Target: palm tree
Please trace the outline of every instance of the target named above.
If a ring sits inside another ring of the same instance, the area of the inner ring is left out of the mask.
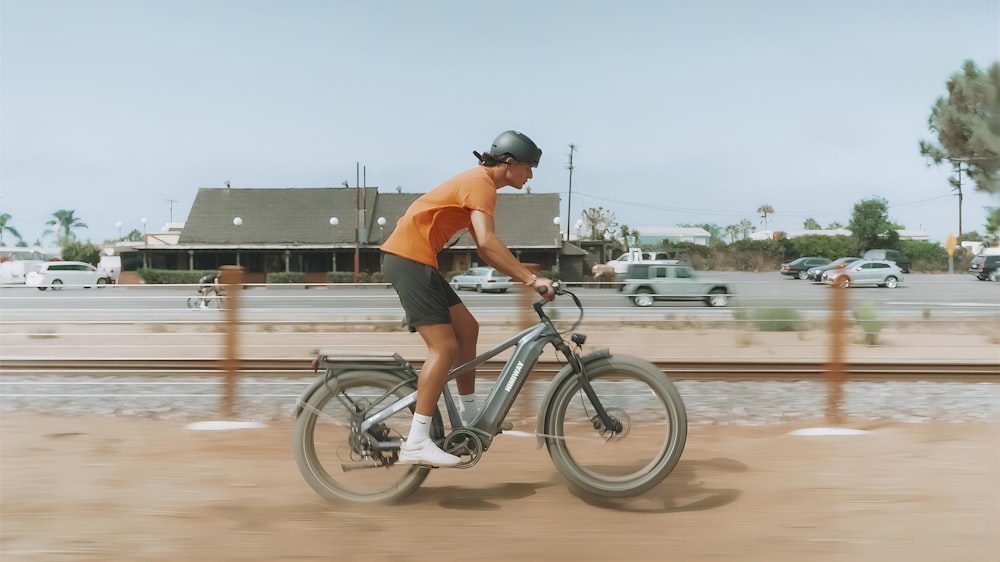
[[[774,208],[769,204],[765,203],[760,206],[756,211],[761,214],[763,225],[764,223],[764,230],[767,231],[767,221],[768,215],[774,213]]]
[[[15,236],[20,243],[23,239],[19,232],[13,227],[8,224],[11,220],[11,215],[7,213],[2,213],[0,216],[0,246],[4,246],[3,237],[4,232],[9,232]]]
[[[730,239],[730,243],[734,243],[736,241],[736,237],[740,234],[741,230],[741,225],[729,225],[724,228],[725,232],[729,235]]]
[[[47,221],[46,225],[53,226],[58,226],[58,229],[61,233],[60,237],[68,240],[76,237],[71,230],[74,228],[87,228],[87,225],[74,216],[75,210],[66,210],[62,209],[51,214],[55,219]]]

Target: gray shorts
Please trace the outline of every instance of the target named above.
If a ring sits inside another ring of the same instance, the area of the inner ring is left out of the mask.
[[[419,325],[449,324],[452,322],[449,308],[462,302],[456,293],[436,268],[389,253],[385,253],[382,267],[384,273],[395,289],[406,315],[402,323],[409,325],[411,332]]]

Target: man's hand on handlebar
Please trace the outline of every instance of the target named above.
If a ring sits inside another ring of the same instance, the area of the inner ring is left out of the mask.
[[[554,289],[554,282],[550,279],[542,277],[537,277],[534,282],[533,286],[534,290],[540,294],[546,301],[551,301],[554,299],[556,292]]]

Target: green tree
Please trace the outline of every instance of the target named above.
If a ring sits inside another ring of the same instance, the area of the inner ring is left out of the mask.
[[[739,229],[742,234],[742,239],[749,239],[750,233],[755,231],[756,229],[750,220],[745,218],[741,220],[738,224]]]
[[[640,247],[640,231],[631,229],[627,225],[622,225],[620,229],[620,234],[622,238],[622,243],[624,247]]]
[[[806,230],[821,230],[822,228],[819,222],[812,218],[806,218],[803,224],[803,228]]]
[[[993,208],[987,218],[983,226],[985,233],[983,237],[985,242],[996,243],[998,240],[998,234],[1000,234],[1000,208]]]
[[[741,231],[741,225],[729,225],[724,228],[725,233],[730,237],[730,243],[734,243],[739,235]]]
[[[928,129],[937,136],[937,143],[924,140],[919,141],[919,150],[932,164],[939,165],[944,163],[955,168],[957,176],[952,178],[952,186],[958,189],[957,166],[963,164],[964,171],[974,182],[978,190],[996,193],[1000,187],[996,178],[1000,168],[1000,63],[994,63],[985,71],[980,70],[972,60],[965,60],[960,71],[952,74],[946,83],[948,97],[939,97],[932,106],[928,122]]]
[[[614,213],[601,207],[585,209],[582,213],[582,218],[584,222],[584,227],[590,230],[592,240],[603,240],[609,235],[614,238],[618,224]]]
[[[100,248],[91,242],[87,241],[86,242],[73,240],[67,240],[62,249],[62,258],[69,261],[80,261],[89,263],[96,266],[99,262],[100,258]]]
[[[826,229],[831,230],[843,229],[844,225],[838,221],[833,221],[827,225]]]
[[[888,203],[884,198],[874,197],[855,204],[850,222],[847,226],[856,242],[856,252],[863,252],[872,248],[888,248],[895,249],[898,245],[898,233],[893,229],[888,217]]]
[[[53,219],[46,222],[46,225],[58,227],[61,241],[67,243],[71,240],[76,239],[72,229],[87,228],[87,225],[75,217],[75,210],[62,210],[58,210],[52,213]]]
[[[758,207],[757,212],[761,214],[761,218],[764,226],[764,230],[767,231],[768,216],[775,212],[773,207],[769,204],[765,203]]]
[[[832,260],[854,254],[855,241],[850,237],[842,235],[831,236],[823,235],[806,235],[787,240],[786,246],[790,249],[786,252],[785,259],[804,256],[814,256],[825,257]]]
[[[3,238],[4,233],[7,232],[15,236],[19,243],[23,242],[22,236],[14,227],[9,224],[12,218],[10,214],[6,213],[2,213],[0,216],[0,246],[5,246]]]

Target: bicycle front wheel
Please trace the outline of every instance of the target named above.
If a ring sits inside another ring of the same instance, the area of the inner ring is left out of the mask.
[[[387,373],[360,371],[340,375],[331,379],[308,398],[295,422],[293,444],[295,458],[301,472],[311,487],[328,500],[361,503],[391,503],[401,500],[416,490],[430,472],[428,467],[394,464],[398,457],[398,447],[372,451],[372,443],[398,442],[410,431],[414,408],[404,408],[363,435],[351,431],[351,417],[360,412],[364,416],[380,411],[415,390],[414,384]],[[444,431],[439,411],[435,409],[430,428],[430,438],[437,440],[443,439]]]
[[[686,441],[687,427],[686,413],[681,397],[666,375],[647,362],[629,356],[612,356],[587,363],[587,376],[600,402],[610,415],[621,424],[620,432],[605,428],[592,403],[583,390],[578,376],[567,377],[554,392],[547,409],[545,429],[547,447],[554,464],[573,486],[583,491],[606,497],[626,497],[641,494],[655,487],[673,470],[680,458]]]

